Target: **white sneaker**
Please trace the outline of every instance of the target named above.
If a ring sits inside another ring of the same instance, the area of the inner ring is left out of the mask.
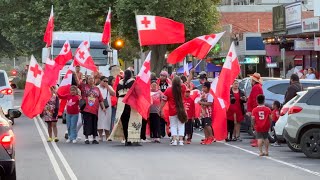
[[[72,143],[75,144],[77,143],[77,140],[73,140]]]
[[[177,146],[177,140],[173,140],[171,143],[172,146]]]
[[[147,139],[143,140],[142,138],[141,141],[143,143],[150,143],[151,141]]]
[[[281,145],[279,143],[275,142],[276,143],[271,144],[271,146],[276,147],[280,147]]]
[[[72,140],[68,139],[67,138],[66,143],[70,143],[71,141]]]
[[[183,141],[179,141],[179,145],[182,146],[184,145]]]
[[[125,144],[125,140],[122,140],[121,143],[124,144]]]
[[[76,139],[77,141],[81,141],[81,137],[77,137]]]

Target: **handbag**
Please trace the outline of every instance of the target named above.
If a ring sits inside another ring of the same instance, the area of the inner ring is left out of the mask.
[[[108,99],[108,93],[107,91],[107,95],[103,102],[104,102],[104,105],[106,109],[109,107],[109,103],[107,97]]]
[[[86,105],[86,101],[84,99],[80,99],[79,103],[80,111],[83,111],[85,109]]]

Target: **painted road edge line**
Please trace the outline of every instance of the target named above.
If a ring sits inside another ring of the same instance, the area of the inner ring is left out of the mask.
[[[307,169],[293,164],[280,160],[270,157],[264,156],[261,158],[265,158],[281,164],[297,169],[299,169],[300,170],[320,177],[320,173],[318,172]],[[232,145],[228,143],[224,142],[218,142],[226,145],[227,145],[227,146],[235,148],[248,153],[256,156],[259,156],[259,154],[249,150],[242,148],[238,146]],[[201,137],[205,137],[202,135],[197,133],[193,133],[196,135],[200,136]]]
[[[34,119],[35,124],[40,136],[43,143],[48,156],[50,160],[56,174],[59,180],[65,180],[65,178],[59,166],[57,161],[54,156],[48,144],[38,122],[38,120],[39,119],[35,118]]]
[[[62,163],[71,179],[72,180],[78,180],[75,174],[67,161],[63,155],[59,148],[55,142],[52,142],[53,147],[55,150]],[[40,123],[45,130],[47,128],[44,123],[42,119],[39,117],[38,117],[40,121]],[[48,132],[46,131],[47,136],[48,136]]]

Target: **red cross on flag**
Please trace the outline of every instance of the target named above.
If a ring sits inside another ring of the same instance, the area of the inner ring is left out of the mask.
[[[206,35],[201,36],[193,39],[183,44],[170,53],[168,57],[167,62],[171,64],[175,64],[182,61],[189,54],[190,54],[198,58],[199,59],[204,59],[212,48],[213,48],[223,35],[224,33],[223,31],[222,33]]]
[[[150,69],[151,51],[150,51],[142,67],[141,68],[136,80],[126,95],[123,100],[124,103],[129,105],[141,115],[144,119],[148,119],[149,115],[149,108],[151,104],[150,87],[150,78],[151,74]]]
[[[87,41],[85,41],[80,44],[75,53],[74,60],[76,65],[79,64],[79,65],[84,67],[95,72],[99,71],[98,70],[91,55],[90,56],[89,48],[88,50],[89,42]]]
[[[136,15],[136,21],[139,38],[139,41],[141,46],[150,45],[171,44],[181,43],[185,42],[185,37],[184,24],[174,21],[170,19],[158,16],[142,15]]]
[[[219,77],[214,80],[211,85],[211,92],[215,99],[214,103],[213,124],[213,128],[215,131],[215,138],[218,140],[222,140],[226,139],[227,135],[227,119],[226,114],[230,104],[230,88],[233,83],[239,74],[240,72],[240,67],[238,59],[236,54],[235,47],[234,43],[232,43],[227,56]]]
[[[23,112],[27,117],[32,118],[36,116],[41,113],[42,113],[44,107],[51,97],[51,92],[49,86],[45,83],[42,82],[44,74],[44,73],[41,67],[33,56],[31,56],[31,59],[27,75],[26,83],[22,101],[21,108]]]
[[[110,41],[111,37],[111,9],[109,6],[109,9],[106,20],[104,26],[104,28],[102,38],[102,43],[107,45]]]
[[[70,94],[70,89],[72,82],[72,76],[73,76],[72,72],[75,71],[75,66],[74,68],[73,62],[69,67],[69,68],[62,81],[61,82],[59,87],[57,93],[59,96],[68,96],[66,95]]]
[[[47,25],[46,30],[44,34],[44,38],[43,40],[46,44],[47,47],[50,47],[52,42],[53,31],[54,27],[54,21],[53,6],[52,6],[50,15]]]
[[[70,44],[68,40],[67,39],[63,46],[59,54],[55,59],[55,62],[60,65],[63,66],[70,60],[72,59],[72,53]]]

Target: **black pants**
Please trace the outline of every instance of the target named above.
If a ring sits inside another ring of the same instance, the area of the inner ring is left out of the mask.
[[[124,108],[124,110],[121,116],[121,120],[123,128],[124,135],[125,137],[126,142],[128,138],[128,127],[130,116],[131,111],[131,107],[130,106],[126,104]]]
[[[166,135],[166,123],[164,119],[162,117],[160,120],[160,135],[163,137],[167,136]]]
[[[234,130],[234,125],[235,127],[234,122],[235,121],[227,120],[227,127],[228,131],[230,134],[229,138],[232,139],[233,134]]]
[[[197,117],[194,122],[194,127],[199,129],[201,127],[201,123],[199,119]]]
[[[185,136],[189,135],[190,138],[187,140],[191,140],[192,139],[193,131],[193,123],[192,119],[189,119],[185,124]]]
[[[97,125],[98,117],[94,114],[86,112],[81,113],[83,114],[83,134],[86,136],[92,135],[94,136],[98,136],[97,129]]]
[[[150,137],[153,138],[159,138],[161,137],[160,132],[160,117],[158,113],[150,113]]]
[[[140,138],[144,140],[146,140],[146,132],[147,120],[143,119],[142,120],[142,125],[140,133]]]

